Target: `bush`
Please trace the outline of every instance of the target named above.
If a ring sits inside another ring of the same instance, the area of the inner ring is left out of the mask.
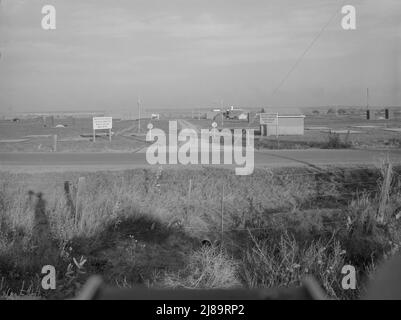
[[[349,140],[349,130],[344,139],[344,141],[342,141],[340,135],[336,133],[329,132],[328,136],[327,141],[322,147],[324,149],[340,149],[349,148],[353,145],[352,144]]]

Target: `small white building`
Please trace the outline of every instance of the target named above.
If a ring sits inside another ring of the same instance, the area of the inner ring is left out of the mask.
[[[272,115],[278,115],[277,123],[271,123],[266,126],[266,135],[304,135],[304,122],[305,116],[302,111],[298,108],[291,108],[279,107],[281,108],[273,107],[266,107],[263,112]]]

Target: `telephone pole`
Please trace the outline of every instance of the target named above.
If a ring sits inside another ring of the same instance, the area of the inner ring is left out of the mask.
[[[223,100],[220,100],[220,106],[221,120],[221,124],[223,128],[224,126],[224,117],[223,104]]]
[[[141,127],[141,122],[140,124],[141,118],[141,103],[140,98],[139,96],[137,101],[138,109],[138,133],[140,133]]]
[[[367,88],[366,93],[366,119],[369,120],[370,120],[371,117],[369,107],[369,88]]]

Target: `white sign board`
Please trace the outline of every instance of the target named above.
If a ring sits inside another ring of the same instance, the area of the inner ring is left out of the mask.
[[[278,119],[278,114],[276,113],[277,114],[260,113],[260,124],[263,125],[277,125]]]
[[[93,129],[95,130],[108,129],[112,129],[112,117],[93,117]]]

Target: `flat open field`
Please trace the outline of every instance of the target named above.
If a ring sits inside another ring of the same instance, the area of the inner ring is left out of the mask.
[[[99,132],[95,143],[92,142],[92,119],[70,118],[61,119],[55,119],[54,126],[61,124],[66,126],[61,128],[51,127],[40,118],[22,120],[18,123],[10,121],[0,120],[0,152],[48,152],[53,150],[53,135],[57,134],[58,138],[57,151],[62,152],[111,152],[115,151],[134,152],[146,146],[144,136],[147,130],[147,124],[151,122],[154,127],[168,131],[168,119],[158,120],[141,119],[141,131],[138,133],[138,120],[113,120],[113,137],[110,144],[105,133]],[[305,119],[305,132],[303,136],[280,136],[278,145],[275,136],[261,138],[257,134],[255,144],[256,148],[279,149],[325,148],[329,139],[329,131],[338,133],[340,140],[348,143],[350,148],[399,148],[401,144],[400,134],[401,126],[399,120],[367,120],[361,115],[308,115]],[[254,122],[249,124],[245,121],[231,120],[224,120],[223,124],[217,120],[218,128],[226,127],[231,128],[258,128],[258,124]],[[186,122],[198,128],[211,129],[212,120],[186,118]],[[177,118],[171,113],[171,120],[179,119],[182,115],[177,113]],[[180,128],[184,127],[178,120]]]
[[[53,150],[53,135],[57,135],[58,140],[57,147],[57,152],[111,152],[115,151],[132,152],[144,147],[146,144],[144,137],[149,120],[145,119],[141,120],[141,130],[138,134],[138,121],[130,120],[114,120],[112,141],[105,135],[107,132],[97,131],[96,143],[92,141],[92,118],[71,118],[55,119],[54,126],[60,124],[65,126],[58,128],[49,126],[49,123],[44,123],[41,118],[31,119],[24,119],[17,123],[12,121],[0,120],[0,152],[49,152]],[[163,127],[167,127],[166,120],[153,120],[152,123],[156,126]]]

